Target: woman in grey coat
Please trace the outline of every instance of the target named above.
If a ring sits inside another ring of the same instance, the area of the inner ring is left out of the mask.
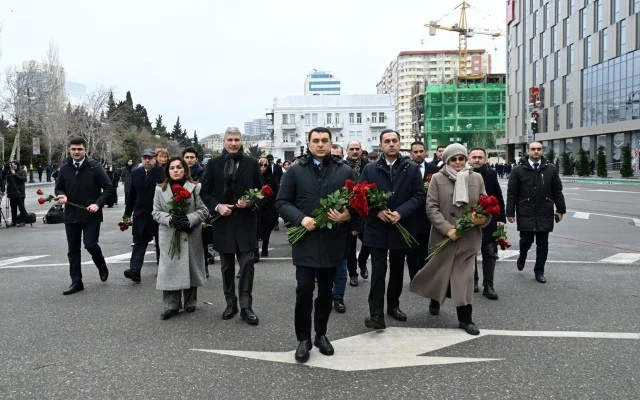
[[[479,335],[479,330],[472,321],[472,307],[475,261],[476,254],[480,248],[482,236],[481,227],[487,225],[491,219],[482,215],[472,218],[474,227],[464,233],[461,237],[457,236],[455,227],[457,219],[465,215],[467,205],[477,206],[480,195],[486,195],[483,177],[467,165],[467,150],[462,144],[451,144],[443,152],[444,168],[433,176],[427,194],[427,215],[432,224],[429,242],[430,249],[447,237],[453,240],[445,249],[431,259],[416,275],[411,283],[411,291],[431,299],[429,310],[432,315],[439,314],[440,305],[446,297],[451,297],[457,311],[460,328],[473,335]]]
[[[184,310],[188,313],[195,311],[197,300],[197,287],[205,285],[205,270],[204,251],[202,245],[202,224],[208,216],[208,210],[200,197],[200,185],[193,182],[186,162],[181,157],[174,157],[165,164],[165,181],[156,188],[152,216],[159,225],[159,236],[160,258],[158,267],[157,290],[163,290],[164,311],[161,315],[161,319],[168,319],[177,314],[182,304],[181,297],[184,297]],[[188,201],[187,215],[174,215],[169,212],[168,203],[173,200],[174,194],[171,187],[177,183],[192,194]],[[180,231],[180,240],[181,252],[172,258],[169,254],[172,239],[176,231]]]

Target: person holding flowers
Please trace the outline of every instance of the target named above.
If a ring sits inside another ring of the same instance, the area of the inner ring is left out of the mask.
[[[261,256],[268,257],[268,249],[270,240],[270,236],[273,229],[278,223],[278,215],[275,204],[275,199],[278,191],[280,179],[272,171],[268,158],[260,158],[258,161],[263,181],[268,188],[263,187],[262,190],[267,192],[261,201],[259,213],[259,236],[262,241],[262,247]]]
[[[380,133],[380,147],[384,153],[377,162],[366,164],[358,181],[375,184],[378,191],[390,194],[384,209],[377,207],[370,207],[364,228],[363,244],[370,248],[372,264],[370,293],[368,298],[370,315],[365,321],[365,326],[374,329],[385,329],[384,307],[385,285],[387,269],[387,256],[389,260],[389,281],[387,291],[387,314],[399,321],[406,321],[407,317],[398,307],[403,284],[404,260],[411,243],[401,231],[411,231],[415,229],[410,218],[418,207],[424,206],[425,192],[418,165],[399,156],[400,146],[400,136],[398,132],[387,128]],[[408,229],[401,229],[397,224]]]
[[[160,318],[165,320],[177,315],[184,301],[184,310],[188,313],[195,311],[197,302],[197,288],[205,284],[204,252],[202,246],[201,226],[209,214],[206,206],[200,197],[200,184],[194,183],[190,176],[189,167],[181,157],[172,157],[165,165],[165,179],[160,185],[156,186],[152,214],[154,219],[159,225],[160,257],[156,288],[163,291],[164,310]]]
[[[483,213],[475,212],[481,196],[486,194],[484,183],[481,175],[473,171],[467,163],[467,150],[462,144],[450,144],[443,152],[443,168],[432,177],[427,195],[427,214],[432,225],[429,242],[430,248],[439,247],[439,251],[433,256],[433,249],[429,261],[417,274],[411,283],[411,291],[432,300],[428,310],[433,315],[438,315],[445,297],[451,297],[456,308],[460,328],[472,335],[478,335],[479,331],[472,319],[473,282],[476,253],[481,247],[482,233],[481,228],[490,222],[490,218]],[[461,219],[469,220],[463,232],[459,232],[456,228]],[[444,247],[440,246],[444,239],[449,239],[449,243]]]
[[[332,290],[337,268],[343,266],[347,253],[348,241],[351,231],[360,229],[349,222],[353,216],[347,208],[337,209],[333,208],[327,211],[328,221],[325,225],[325,216],[313,218],[314,211],[321,208],[321,198],[326,205],[326,196],[342,190],[347,179],[356,180],[355,173],[347,164],[331,156],[331,131],[323,127],[316,127],[309,132],[307,144],[310,154],[300,158],[299,162],[291,166],[283,176],[276,200],[276,208],[286,222],[294,227],[303,227],[306,231],[305,235],[296,236],[297,240],[292,241],[292,261],[296,268],[296,278],[295,331],[299,345],[295,353],[295,359],[299,362],[307,362],[313,343],[322,354],[329,356],[334,354],[334,350],[326,335],[328,321],[332,308]],[[311,342],[312,314],[314,305],[313,296],[317,280],[318,292],[315,305],[314,325],[315,337]],[[316,226],[317,219],[324,221],[322,227]]]

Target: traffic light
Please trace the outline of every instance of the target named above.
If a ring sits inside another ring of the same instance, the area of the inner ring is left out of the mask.
[[[539,115],[537,112],[533,112],[531,115],[531,129],[534,135],[538,133],[538,121]]]

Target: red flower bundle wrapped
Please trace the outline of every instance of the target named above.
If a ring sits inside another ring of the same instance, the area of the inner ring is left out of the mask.
[[[46,195],[45,192],[41,189],[36,190],[36,194],[41,196],[47,196],[45,197],[39,197],[37,200],[40,205],[44,204],[46,202],[50,202],[54,200],[55,200],[55,196],[50,194]],[[65,204],[66,204],[82,209],[86,211],[87,207],[83,206],[73,203],[67,201]]]
[[[507,240],[507,236],[506,231],[503,226],[496,228],[496,230],[492,236],[494,237],[497,244],[500,248],[501,250],[505,250],[511,247],[511,243]]]
[[[191,193],[179,184],[172,184],[171,188],[173,195],[173,199],[167,203],[168,213],[172,215],[186,215],[189,205],[188,199],[192,197]],[[169,255],[172,259],[177,255],[180,259],[181,251],[180,232],[174,228],[174,232],[169,249]]]

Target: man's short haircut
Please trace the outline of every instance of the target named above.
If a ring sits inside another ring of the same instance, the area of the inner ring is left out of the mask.
[[[484,157],[487,157],[487,153],[485,149],[481,147],[476,147],[472,148],[469,152],[470,155],[474,150],[478,150],[483,151],[484,155],[486,156]]]
[[[182,151],[182,157],[184,157],[186,153],[194,153],[197,159],[199,155],[199,154],[195,147],[191,146],[190,146],[186,148]]]
[[[329,135],[329,139],[332,140],[332,136],[331,132],[328,128],[322,127],[314,127],[308,134],[308,141],[309,143],[311,139],[311,135],[316,132],[319,133],[326,133]]]
[[[361,149],[362,149],[362,145],[359,141],[355,140],[352,140],[347,143],[347,150],[350,146],[351,148],[350,144],[355,142],[356,143],[357,143],[360,148]]]
[[[438,145],[436,150],[444,149],[448,146],[443,145]]]
[[[86,150],[87,146],[87,143],[84,138],[80,137],[71,137],[69,141],[69,146],[74,145],[82,145]]]
[[[333,149],[340,149],[342,152],[343,150],[342,146],[336,143],[333,143],[331,147]]]
[[[426,149],[425,144],[423,142],[419,141],[417,141],[413,142],[410,146],[411,149],[414,145],[419,145]]]
[[[396,134],[399,141],[400,141],[400,135],[396,130],[390,129],[386,129],[382,131],[379,138],[380,142],[382,142],[382,139],[385,134],[388,133],[392,132]]]
[[[241,134],[240,130],[236,127],[230,127],[226,128],[224,135],[225,139],[228,135],[237,135],[241,136]]]

